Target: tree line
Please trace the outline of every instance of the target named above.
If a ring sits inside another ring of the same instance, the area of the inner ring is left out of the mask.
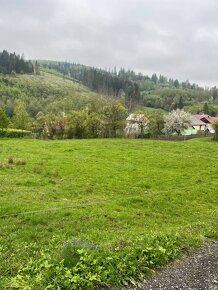
[[[34,67],[31,61],[25,61],[24,56],[17,55],[14,53],[10,53],[6,50],[2,50],[4,51],[0,52],[0,73],[5,74],[21,74],[25,73],[30,74],[34,73]]]
[[[10,127],[22,130],[30,130],[36,138],[46,138],[50,139],[57,138],[61,139],[66,138],[92,138],[103,137],[105,138],[122,136],[126,122],[126,118],[128,114],[127,108],[120,103],[116,102],[104,106],[101,112],[96,112],[88,109],[80,111],[70,111],[67,115],[63,112],[58,114],[43,112],[38,112],[35,118],[31,118],[27,112],[25,104],[21,101],[17,101],[15,105],[13,116],[9,119],[4,110],[0,107],[0,127],[1,131],[6,130],[10,125]]]
[[[34,119],[29,117],[24,103],[20,101],[16,103],[13,117],[9,119],[3,109],[0,106],[0,136],[6,136],[3,134],[5,132],[9,125],[14,128],[19,129],[23,132],[26,130],[30,130],[35,138],[52,139],[70,139],[75,138],[79,139],[86,138],[96,138],[123,137],[121,136],[148,138],[153,137],[157,137],[163,135],[171,135],[175,133],[179,136],[185,130],[191,127],[191,114],[180,109],[174,110],[167,114],[162,111],[158,110],[151,113],[143,113],[139,112],[131,115],[136,116],[131,120],[126,119],[128,115],[128,109],[119,102],[104,106],[101,112],[95,112],[88,109],[80,111],[72,111],[67,114],[55,114],[39,112]],[[217,140],[218,132],[217,121],[213,124],[215,131],[215,139]]]

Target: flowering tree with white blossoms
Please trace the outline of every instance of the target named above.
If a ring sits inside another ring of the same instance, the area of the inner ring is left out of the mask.
[[[145,128],[147,127],[148,123],[149,122],[147,116],[146,118],[144,114],[135,114],[133,113],[129,115],[126,120],[127,120],[127,124],[125,130],[128,137],[136,137],[140,135],[140,134],[143,135],[144,133]]]
[[[169,134],[176,133],[179,135],[185,130],[189,128],[191,124],[191,115],[183,110],[177,109],[178,110],[174,110],[164,117],[165,124],[163,129],[164,133]]]

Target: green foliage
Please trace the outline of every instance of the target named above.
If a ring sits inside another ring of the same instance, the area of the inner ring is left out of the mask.
[[[67,134],[68,138],[83,138],[87,137],[87,113],[83,111],[79,112],[80,111],[73,111],[68,115],[67,120],[68,126],[67,130]]]
[[[87,87],[99,93],[102,93],[108,96],[116,96],[116,98],[120,98],[120,95],[124,96],[125,104],[128,108],[130,112],[135,106],[141,102],[141,95],[139,90],[139,86],[136,80],[142,78],[141,74],[137,76],[133,71],[126,71],[122,69],[117,73],[115,68],[113,71],[108,71],[87,66],[73,63],[73,64],[65,62],[56,62],[42,61],[43,68],[55,70],[62,73],[64,77],[70,77],[77,80]]]
[[[218,120],[215,121],[215,123],[214,121],[212,125],[215,131],[215,135],[214,138],[217,142],[218,140]]]
[[[26,110],[25,104],[23,102],[19,101],[15,104],[13,119],[13,123],[14,127],[18,129],[23,130],[29,129],[29,120],[30,122],[29,116]]]
[[[33,131],[36,137],[48,138],[52,139],[55,137],[59,139],[63,139],[64,138],[67,120],[66,120],[65,116],[52,114],[44,114],[41,112],[39,112],[36,117],[36,121],[33,124]]]
[[[218,106],[216,104],[212,104],[206,103],[202,104],[203,103],[196,103],[190,106],[187,106],[184,108],[186,111],[191,113],[192,114],[200,114],[204,113],[205,110],[206,109],[207,114],[211,116],[215,116],[218,115]],[[207,104],[206,107],[205,109],[205,105],[206,104]]]
[[[6,115],[2,108],[0,106],[0,128],[3,132],[3,129],[6,129],[7,128],[9,124],[9,120]]]
[[[159,77],[155,74],[151,77],[145,76],[141,74],[137,74],[132,71],[121,69],[117,73],[116,69],[109,71],[88,67],[83,65],[57,62],[41,61],[35,62],[35,75],[22,75],[0,76],[0,105],[6,112],[10,118],[13,114],[15,100],[19,100],[25,103],[26,109],[29,115],[34,118],[41,110],[44,114],[53,113],[57,115],[61,112],[80,111],[87,109],[96,113],[102,113],[102,108],[108,103],[112,103],[116,101],[124,103],[130,113],[134,110],[144,106],[156,108],[161,108],[169,111],[174,109],[186,107],[191,107],[196,104],[201,107],[200,111],[202,111],[204,102],[208,104],[210,115],[216,115],[217,110],[212,108],[217,105],[217,88],[208,89],[204,89],[188,82],[179,82],[161,75]]]
[[[34,69],[33,68],[33,63],[32,65],[31,61],[26,61],[24,60],[24,56],[17,55],[14,53],[9,53],[8,51],[4,50],[2,51],[4,52],[0,52],[0,73],[7,74],[12,74],[13,76],[17,73],[21,74],[22,73],[29,73],[29,74],[33,73]]]
[[[194,103],[198,102],[199,104],[206,101],[211,101],[211,94],[213,98],[212,102],[216,103],[217,99],[217,89],[215,88],[210,90],[201,88],[195,84],[190,84],[189,81],[181,82],[177,80],[169,79],[166,77],[161,75],[158,77],[155,73],[150,77],[140,74],[136,74],[134,71],[121,69],[117,73],[116,69],[108,71],[78,64],[65,63],[44,61],[40,63],[45,67],[52,69],[62,73],[66,76],[71,77],[78,80],[88,87],[95,91],[109,95],[114,95],[120,98],[120,91],[124,93],[124,98],[125,104],[130,112],[138,106],[141,106],[143,102],[145,106],[164,109],[169,111],[175,109],[181,109],[185,106],[190,106]]]
[[[120,103],[114,103],[116,104],[109,105],[104,107],[105,124],[106,128],[106,136],[110,137],[108,136],[116,137],[117,135],[118,130],[119,130],[123,131],[124,127],[125,127],[127,114],[127,109]]]
[[[142,279],[153,269],[159,268],[177,256],[180,249],[178,241],[175,237],[161,236],[156,236],[140,242],[137,246],[132,246],[127,252],[117,251],[109,253],[100,251],[92,251],[82,248],[82,244],[69,254],[69,249],[66,259],[59,262],[54,262],[48,253],[41,252],[40,257],[36,260],[31,259],[19,270],[19,274],[13,278],[7,283],[7,287],[14,287],[17,289],[30,289],[34,290],[55,289],[76,290],[80,289],[93,290],[96,286],[109,287],[114,285],[119,286],[133,284]],[[64,266],[70,259],[74,259],[74,264],[70,263],[71,267]],[[75,261],[75,255],[77,258]]]
[[[88,116],[87,124],[86,124],[89,136],[90,137],[94,138],[101,137],[104,127],[103,116],[97,113],[93,112]]]
[[[45,115],[53,114],[59,116],[63,113],[68,114],[72,111],[84,111],[103,115],[103,108],[116,102],[122,102],[128,109],[129,113],[144,106],[154,108],[161,108],[168,111],[179,108],[184,108],[189,111],[197,112],[202,112],[204,103],[208,103],[209,114],[213,116],[217,115],[216,100],[216,89],[208,90],[200,88],[187,82],[179,84],[176,88],[174,80],[161,76],[155,80],[141,74],[136,74],[131,71],[126,71],[121,69],[118,73],[114,71],[108,72],[74,64],[60,63],[55,62],[51,65],[37,61],[35,65],[35,75],[0,76],[0,105],[10,119],[14,115],[15,103],[19,101],[23,103],[27,112],[30,117],[35,119],[38,113],[41,112]],[[108,129],[102,133],[107,136],[114,130]],[[91,126],[86,132],[90,137],[94,135],[90,132]],[[63,135],[60,129],[58,138],[62,138]],[[39,65],[46,65],[47,68],[43,68]],[[53,66],[58,70],[48,68]],[[215,97],[211,98],[212,92]],[[100,128],[102,124],[98,121]],[[100,134],[95,132],[95,136]],[[87,87],[93,89],[91,91]]]
[[[145,91],[141,94],[143,94],[143,104],[146,106],[156,108],[161,108],[165,110],[170,111],[174,109],[181,109],[184,107],[189,107],[193,105],[194,103],[198,102],[198,106],[200,107],[200,111],[202,111],[202,106],[201,102],[205,101],[209,102],[211,93],[209,90],[205,90],[201,88],[197,88],[193,89],[189,88],[162,87],[161,88],[155,87],[153,90],[149,91]]]
[[[163,111],[159,110],[157,110],[152,113],[150,113],[148,117],[149,121],[148,127],[148,131],[151,135],[152,136],[157,136],[163,134],[164,122],[164,115]]]
[[[209,114],[209,108],[207,103],[204,103],[203,110],[204,115],[205,114]]]
[[[157,83],[158,79],[157,75],[154,73],[151,78],[151,80],[155,83]]]
[[[101,114],[87,110],[79,111],[72,111],[68,114],[63,116],[51,114],[44,114],[40,112],[36,115],[36,120],[33,125],[34,134],[38,137],[50,138],[53,139],[54,137],[59,138],[79,138],[77,139],[86,138],[95,138],[105,136],[107,137],[116,136],[118,130],[122,132],[124,127],[127,111],[125,107],[119,103],[110,105],[104,107],[102,114]]]
[[[9,128],[6,130],[0,131],[0,138],[19,138],[31,136],[31,131],[23,130]]]
[[[97,112],[101,111],[106,102],[106,96],[98,94],[92,91],[71,79],[63,79],[63,77],[57,74],[43,72],[39,75],[17,75],[16,77],[8,76],[0,76],[0,105],[6,113],[8,117],[12,117],[14,113],[14,107],[16,102],[19,101],[25,104],[26,109],[31,118],[35,118],[38,113],[41,112],[48,114],[52,113],[58,115],[62,112],[68,113],[73,110],[83,110],[87,108],[92,111]]]

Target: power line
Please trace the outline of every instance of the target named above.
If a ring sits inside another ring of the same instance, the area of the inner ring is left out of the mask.
[[[81,204],[72,206],[60,207],[44,209],[32,211],[22,212],[8,214],[0,215],[0,218],[4,218],[13,217],[21,216],[31,214],[39,213],[43,212],[47,212],[63,210],[67,209],[83,207],[90,206],[98,204],[101,204],[99,203],[93,203],[95,204],[91,203],[93,204]]]

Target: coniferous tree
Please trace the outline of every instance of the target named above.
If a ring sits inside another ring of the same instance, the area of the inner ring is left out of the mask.
[[[151,78],[152,81],[156,84],[158,80],[158,79],[157,75],[154,73]]]
[[[183,98],[182,96],[179,97],[178,108],[181,109],[184,107],[184,103]]]
[[[203,110],[204,114],[209,114],[209,108],[207,103],[204,103]]]
[[[25,61],[24,56],[20,57],[21,56],[14,54],[16,53],[9,53],[5,50],[2,50],[4,51],[0,53],[0,73],[7,74],[11,74],[18,73],[18,74],[22,73],[26,73],[30,74],[34,72],[33,63],[32,65],[31,61]]]

